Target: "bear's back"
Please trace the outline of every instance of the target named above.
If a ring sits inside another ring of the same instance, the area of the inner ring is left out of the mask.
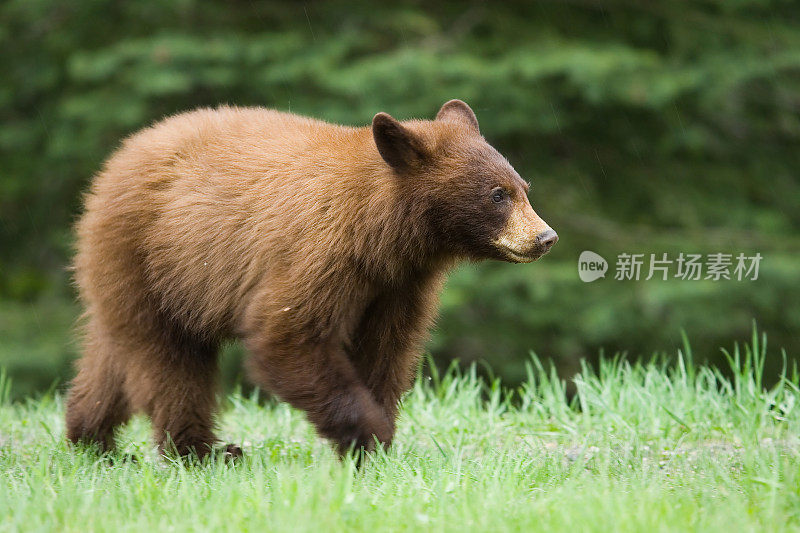
[[[128,138],[93,181],[78,228],[78,252],[75,262],[78,285],[88,305],[111,306],[155,305],[166,314],[199,331],[228,331],[250,290],[279,266],[278,261],[291,253],[287,248],[300,237],[290,232],[298,233],[325,201],[320,199],[328,188],[320,180],[326,179],[319,161],[332,160],[347,167],[337,152],[348,151],[346,144],[357,130],[268,109],[223,107],[218,109],[202,109],[170,117]],[[103,315],[130,315],[131,309],[110,310]]]

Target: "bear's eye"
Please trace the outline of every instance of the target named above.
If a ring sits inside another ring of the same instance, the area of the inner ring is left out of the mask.
[[[504,190],[500,188],[495,188],[492,192],[491,198],[494,203],[498,203],[502,202],[505,198],[506,194]]]

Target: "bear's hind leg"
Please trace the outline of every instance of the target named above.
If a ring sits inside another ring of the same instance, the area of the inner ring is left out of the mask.
[[[214,417],[216,410],[217,347],[185,335],[166,335],[162,332],[142,341],[135,359],[131,361],[126,378],[126,389],[135,408],[143,411],[151,417],[155,439],[162,453],[176,453],[183,456],[194,452],[200,459],[208,454],[216,442],[214,431]]]
[[[74,443],[97,443],[102,451],[111,451],[114,447],[114,430],[129,419],[131,414],[129,402],[123,388],[124,371],[114,359],[109,343],[90,329],[85,348],[85,353],[78,363],[79,371],[70,388],[66,408],[66,426],[67,438]]]

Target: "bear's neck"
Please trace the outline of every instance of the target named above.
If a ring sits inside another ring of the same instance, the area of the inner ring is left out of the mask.
[[[338,183],[352,194],[351,202],[341,219],[346,221],[351,258],[372,277],[384,277],[391,282],[398,281],[407,276],[418,276],[425,273],[435,274],[450,268],[458,260],[438,249],[439,240],[435,238],[424,197],[401,180],[414,178],[397,175],[380,157],[369,129],[360,128],[356,131],[348,150],[351,155],[347,168],[338,178]]]

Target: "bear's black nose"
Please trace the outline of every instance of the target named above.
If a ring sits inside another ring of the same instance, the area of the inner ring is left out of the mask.
[[[540,234],[536,239],[536,246],[540,249],[542,254],[547,253],[552,246],[558,241],[558,235],[554,230],[550,229]]]

